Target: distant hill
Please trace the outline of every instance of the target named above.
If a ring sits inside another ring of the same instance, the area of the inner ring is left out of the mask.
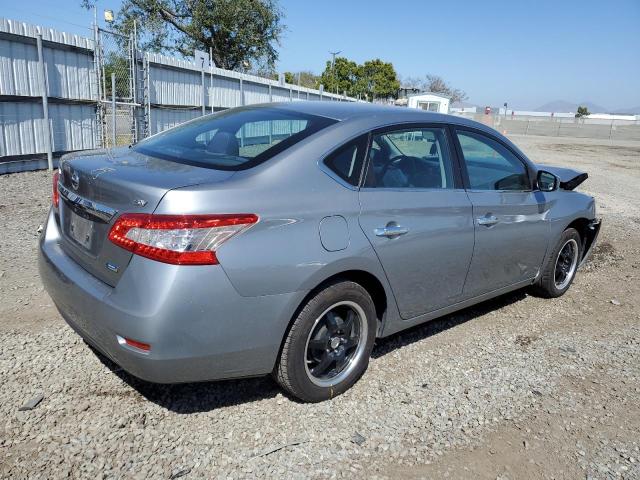
[[[557,100],[545,104],[535,109],[535,111],[546,112],[576,112],[579,106],[586,106],[590,113],[608,113],[608,109],[606,108],[588,101],[576,103],[561,100]]]
[[[640,115],[640,106],[635,106],[637,107],[626,108],[616,109],[612,111],[612,113],[625,114],[629,114]]]

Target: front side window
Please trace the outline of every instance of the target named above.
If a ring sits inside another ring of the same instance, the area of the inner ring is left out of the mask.
[[[468,174],[470,189],[475,190],[511,190],[522,191],[531,189],[525,165],[508,149],[500,143],[484,135],[468,131],[458,130],[457,135],[462,151]]]
[[[388,188],[414,188],[449,189],[454,188],[452,163],[444,128],[419,128],[417,129],[400,130],[374,135],[369,153],[369,164],[367,170],[365,182],[365,187]]]
[[[146,139],[133,147],[134,151],[175,162],[210,168],[226,170],[239,170],[251,167],[272,157],[312,134],[336,122],[332,119],[272,108],[257,108],[251,109],[231,110],[199,118]]]

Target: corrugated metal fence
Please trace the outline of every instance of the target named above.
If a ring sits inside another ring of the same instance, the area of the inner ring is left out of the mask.
[[[154,134],[202,114],[202,104],[208,113],[222,109],[259,103],[307,100],[355,100],[346,97],[297,86],[255,76],[213,67],[205,67],[203,72],[201,68],[189,62],[156,54],[146,54],[144,59],[148,66],[148,74],[149,92],[148,96],[149,122],[149,134]]]
[[[94,42],[90,39],[45,28],[0,18],[0,174],[5,162],[43,157],[50,141],[52,151],[59,154],[68,151],[97,147],[95,103],[97,97],[93,58]],[[45,118],[43,97],[44,92],[48,103],[48,122]],[[40,34],[41,43],[37,38]]]
[[[132,96],[125,101],[118,99],[115,112],[127,111],[127,115],[112,123],[109,119],[110,107],[102,37],[97,28],[94,39],[87,38],[21,22],[0,18],[0,173],[46,167],[46,155],[50,142],[54,158],[65,152],[110,146],[109,128],[116,128],[116,134],[125,136],[116,143],[132,141],[166,129],[202,114],[238,106],[257,103],[302,100],[354,101],[354,99],[246,74],[207,66],[203,69],[185,60],[130,49],[133,65]]]

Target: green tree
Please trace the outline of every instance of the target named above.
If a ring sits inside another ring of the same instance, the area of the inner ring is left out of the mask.
[[[361,68],[361,72],[359,81],[360,89],[365,89],[368,98],[374,99],[379,98],[396,98],[400,84],[392,63],[383,61],[379,59],[366,61]]]
[[[299,72],[285,72],[285,81],[290,84],[297,85],[298,83],[298,77],[300,80],[299,82],[301,86],[309,88],[317,89],[320,83],[320,77],[309,71],[301,71]]]
[[[325,69],[320,78],[320,82],[324,87],[326,92],[342,94],[346,91],[348,95],[353,96],[355,93],[355,86],[359,76],[359,66],[353,61],[351,61],[344,57],[337,57],[334,65],[331,61],[327,61]]]
[[[133,29],[133,22],[136,21],[143,49],[158,52],[179,53],[186,57],[192,56],[195,49],[206,51],[212,50],[212,57],[217,67],[234,70],[271,70],[278,57],[277,46],[284,28],[283,19],[277,0],[123,0],[114,23],[114,28],[121,33],[130,33]],[[82,5],[91,9],[98,0],[82,0]]]
[[[366,61],[361,65],[344,57],[337,57],[333,66],[331,61],[327,61],[325,69],[319,80],[324,86],[327,92],[343,94],[346,90],[347,95],[372,100],[378,98],[388,98],[395,97],[400,85],[395,71],[392,64],[378,59]]]
[[[579,106],[575,115],[575,118],[581,118],[590,115],[590,112],[589,112],[587,107],[585,106]]]

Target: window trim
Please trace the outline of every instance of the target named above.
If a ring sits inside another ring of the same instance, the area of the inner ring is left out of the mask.
[[[323,156],[318,163],[319,168],[326,174],[334,180],[346,188],[356,191],[361,187],[364,177],[365,166],[369,148],[370,134],[368,131],[357,135],[342,143]],[[326,162],[331,157],[336,154],[344,148],[345,148],[354,143],[360,143],[362,147],[361,152],[357,155],[364,155],[360,169],[360,173],[356,185],[351,184],[335,172]]]
[[[455,124],[451,126],[453,142],[454,142],[460,168],[463,178],[464,189],[469,192],[479,193],[484,192],[515,193],[529,193],[535,191],[532,181],[532,170],[528,162],[524,159],[508,145],[499,138],[487,132],[472,127]],[[457,135],[458,131],[467,132],[482,136],[494,141],[502,146],[510,152],[524,167],[529,189],[525,190],[515,190],[511,189],[505,190],[499,190],[493,189],[489,190],[481,189],[472,189],[470,185],[470,180],[463,151]]]
[[[457,159],[457,155],[448,124],[444,123],[432,122],[425,123],[421,122],[408,122],[406,123],[397,123],[373,129],[369,133],[369,138],[367,147],[365,151],[366,156],[363,171],[361,176],[360,189],[366,191],[386,191],[409,192],[424,192],[442,191],[446,192],[463,191],[465,190],[462,173]],[[364,187],[363,182],[366,177],[370,163],[369,152],[372,146],[374,136],[392,132],[412,130],[417,130],[420,129],[443,129],[449,153],[451,166],[453,177],[453,188],[435,188],[413,187],[409,188],[391,187]]]

